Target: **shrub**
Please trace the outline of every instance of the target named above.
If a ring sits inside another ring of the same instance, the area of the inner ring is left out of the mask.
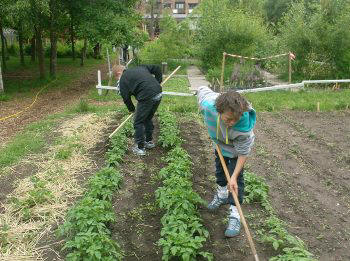
[[[17,43],[13,43],[13,44],[9,46],[7,50],[9,55],[12,56],[13,56],[17,57],[19,54],[19,45]]]
[[[160,25],[162,32],[159,37],[159,38],[151,42],[146,43],[144,48],[140,51],[139,58],[141,63],[152,63],[159,64],[170,59],[183,58],[188,57],[190,52],[188,47],[190,44],[190,40],[191,38],[188,24],[185,22],[178,24],[177,25],[175,19],[170,16],[165,14],[160,23]]]
[[[232,8],[229,0],[206,0],[201,3],[198,10],[200,17],[198,21],[198,40],[197,44],[198,54],[203,63],[205,69],[213,68],[221,64],[223,52],[250,56],[254,56],[266,49],[268,43],[269,35],[267,28],[263,25],[263,19],[257,16],[251,15],[241,10]]]

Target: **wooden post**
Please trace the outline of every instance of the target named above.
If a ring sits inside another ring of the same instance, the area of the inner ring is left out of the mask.
[[[107,49],[107,59],[109,72],[109,76],[111,79],[112,74],[110,60],[108,48]]]
[[[317,102],[317,112],[321,111],[320,110],[320,102]]]
[[[291,82],[291,75],[292,71],[291,62],[291,54],[289,51],[288,56],[288,81],[290,85]]]
[[[220,92],[222,92],[222,89],[224,85],[224,76],[225,62],[226,52],[223,53],[222,68],[221,75],[220,88]]]
[[[167,74],[168,69],[168,65],[167,62],[162,62],[162,73],[163,75]]]

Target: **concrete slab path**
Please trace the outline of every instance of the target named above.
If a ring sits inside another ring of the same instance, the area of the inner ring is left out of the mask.
[[[189,66],[187,70],[187,74],[190,85],[190,91],[196,91],[201,86],[208,86],[208,88],[210,84],[205,78],[205,77],[199,69],[195,66]]]

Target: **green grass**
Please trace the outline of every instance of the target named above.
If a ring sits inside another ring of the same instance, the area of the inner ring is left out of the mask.
[[[13,57],[8,61],[8,66],[7,73],[20,76],[32,76],[30,77],[16,77],[4,78],[4,82],[5,94],[12,98],[16,94],[20,93],[28,96],[32,96],[43,87],[47,85],[49,89],[58,88],[60,89],[69,88],[72,81],[77,78],[83,73],[100,64],[107,63],[103,60],[87,59],[83,68],[80,66],[80,62],[79,58],[74,61],[70,58],[59,58],[57,64],[57,75],[56,80],[49,77],[49,60],[45,59],[46,67],[46,79],[38,79],[38,62],[31,63],[30,58],[26,56],[25,59],[26,64],[23,68],[20,64],[19,58]]]
[[[11,96],[3,93],[0,93],[0,101],[7,101],[11,99]]]
[[[190,93],[189,86],[190,88],[190,85],[187,77],[183,77],[179,76],[181,77],[175,77],[171,78],[165,83],[163,87],[163,91],[176,92],[186,93]]]
[[[343,110],[350,107],[350,89],[346,89],[338,91],[312,89],[308,89],[297,92],[285,91],[273,91],[243,94],[252,103],[254,108],[258,111],[273,111],[275,112],[285,110],[310,111],[317,111],[317,102],[320,102],[320,111],[328,111]]]
[[[30,125],[21,133],[15,136],[4,148],[0,149],[0,168],[11,165],[30,153],[35,153],[41,150],[45,145],[45,135],[43,134],[50,132],[56,123],[59,116],[57,114],[56,118],[52,117],[48,119],[37,122]]]

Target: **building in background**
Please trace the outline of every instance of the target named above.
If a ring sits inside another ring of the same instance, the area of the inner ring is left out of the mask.
[[[185,19],[188,15],[192,13],[193,9],[200,3],[200,0],[159,0],[155,1],[149,0],[142,0],[138,8],[144,18],[143,29],[149,33],[151,37],[155,36],[155,35],[159,34],[159,29],[158,22],[159,18],[162,18],[162,14],[167,8],[174,18],[179,22]]]

